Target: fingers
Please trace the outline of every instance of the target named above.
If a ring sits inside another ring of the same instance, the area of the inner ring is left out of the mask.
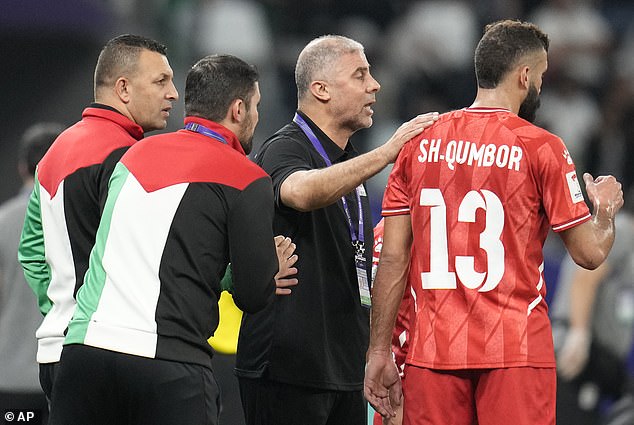
[[[575,378],[585,367],[589,358],[591,339],[591,335],[587,329],[578,327],[576,328],[572,327],[567,333],[564,343],[557,356],[557,365],[558,373],[563,379],[571,380]]]
[[[298,279],[296,278],[276,278],[276,286],[279,288],[287,288],[292,286],[296,286],[298,283]],[[292,272],[288,274],[292,274],[297,273],[297,269],[293,268],[289,270]]]
[[[283,235],[279,235],[274,237],[278,258],[282,259],[283,258],[285,259],[291,257],[295,250],[296,246],[289,237],[281,236]]]
[[[390,405],[394,407],[399,406],[401,405],[402,401],[402,384],[401,380],[399,380],[390,388],[389,395]]]
[[[439,112],[428,112],[430,113],[421,114],[413,119],[419,121],[422,126],[426,128],[427,127],[428,127],[438,120],[439,116]]]
[[[617,181],[615,177],[610,175],[594,178],[590,173],[584,173],[583,178],[585,183],[587,196],[593,204],[596,210],[604,209],[612,217],[618,212],[623,205],[624,201],[624,196],[621,183]]]
[[[432,112],[430,113],[422,114],[415,117],[409,121],[402,124],[399,128],[395,133],[395,136],[402,137],[406,141],[416,136],[421,133],[424,129],[428,127],[438,120],[439,116],[438,112]]]
[[[621,185],[614,176],[610,175],[604,176],[599,176],[595,179],[590,173],[583,173],[583,179],[586,186],[594,184],[598,184],[603,183],[609,185],[614,185],[612,184],[618,185],[619,190],[621,187]]]
[[[279,266],[278,272],[275,276],[276,290],[276,295],[289,295],[293,291],[289,288],[298,284],[298,279],[288,277],[298,273],[297,268],[293,267],[298,260],[298,256],[294,253],[296,249],[296,245],[292,242],[290,238],[280,235],[274,237]]]
[[[285,256],[279,257],[278,255],[279,267],[278,272],[275,276],[276,279],[285,278],[292,275],[297,274],[297,268],[293,267],[298,260],[298,255],[294,254],[287,258],[283,257]]]
[[[373,353],[368,351],[366,368],[364,382],[364,393],[367,399],[378,413],[385,417],[395,417],[395,412],[394,407],[400,404],[402,396],[401,384],[397,369],[391,356],[380,353]]]
[[[395,417],[395,412],[390,403],[390,399],[387,391],[378,393],[376,393],[372,390],[366,387],[365,391],[364,391],[366,399],[379,414],[384,417]]]
[[[582,371],[586,364],[588,359],[586,352],[574,351],[569,351],[562,354],[559,359],[560,365],[558,368],[559,375],[563,378],[568,380],[572,380]]]
[[[274,237],[275,245],[277,250],[283,250],[288,248],[288,246],[292,244],[292,240],[288,237],[286,237],[282,235],[278,235]]]
[[[291,274],[288,270],[298,261],[298,256],[294,253],[296,249],[296,245],[292,242],[290,238],[282,236],[275,236],[276,250],[279,266],[279,271],[277,277],[285,277]]]
[[[435,112],[428,113],[419,115],[401,125],[384,145],[380,147],[382,150],[388,163],[394,162],[402,147],[410,140],[418,135],[427,127],[428,127],[438,120],[439,114]]]
[[[286,247],[281,249],[281,254],[279,257],[282,259],[290,260],[291,258],[295,258],[295,261],[293,261],[293,265],[297,258],[297,255],[294,255],[294,251],[296,250],[296,245],[293,243],[288,244]]]
[[[276,286],[276,295],[290,295],[293,291],[289,288],[298,284],[298,279],[294,278],[275,278]],[[294,269],[296,274],[296,269]]]

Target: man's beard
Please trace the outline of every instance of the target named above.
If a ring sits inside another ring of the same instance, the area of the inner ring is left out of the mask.
[[[251,130],[251,120],[247,119],[243,124],[242,128],[240,130],[240,134],[238,134],[238,138],[241,145],[246,155],[249,155],[252,149],[252,141],[255,134],[249,130]]]
[[[518,116],[532,123],[535,119],[537,110],[540,105],[540,99],[539,94],[534,84],[531,84],[529,88],[527,96],[520,106],[520,108],[518,112]]]

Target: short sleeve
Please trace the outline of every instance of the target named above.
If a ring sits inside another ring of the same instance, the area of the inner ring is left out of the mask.
[[[389,176],[387,185],[383,200],[382,211],[382,216],[386,216],[405,215],[410,214],[409,196],[407,190],[407,182],[406,173],[409,155],[403,150],[398,157],[392,170]]]
[[[310,154],[306,148],[296,141],[286,136],[280,136],[267,141],[255,158],[256,163],[272,178],[275,201],[278,206],[281,206],[280,191],[281,185],[288,176],[294,172],[302,170],[309,170],[315,168],[310,164],[311,159]]]
[[[538,168],[536,175],[541,192],[545,211],[553,230],[559,232],[573,227],[589,219],[590,213],[584,198],[573,161],[561,138],[552,136],[548,141],[541,146],[538,152]]]

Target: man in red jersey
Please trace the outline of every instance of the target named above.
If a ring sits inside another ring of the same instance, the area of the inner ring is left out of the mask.
[[[385,229],[381,258],[373,291],[373,310],[365,382],[365,396],[382,415],[394,416],[394,408],[404,396],[404,424],[555,424],[555,360],[545,297],[542,246],[550,227],[560,235],[575,263],[592,270],[604,261],[614,241],[614,216],[624,203],[621,185],[611,176],[594,179],[588,174],[583,175],[588,197],[593,206],[592,216],[585,204],[572,159],[560,138],[530,123],[538,106],[543,74],[547,68],[548,37],[533,24],[507,20],[488,25],[475,51],[475,67],[479,90],[472,106],[442,115],[440,119],[405,146],[393,168],[383,202]],[[389,349],[392,331],[410,266],[416,316],[411,328],[403,389]]]

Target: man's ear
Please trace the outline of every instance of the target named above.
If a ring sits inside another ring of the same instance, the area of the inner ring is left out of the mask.
[[[529,75],[530,67],[527,65],[522,65],[519,70],[519,83],[524,89],[528,90],[530,86],[530,80]]]
[[[317,99],[321,101],[328,101],[331,97],[329,91],[329,87],[327,82],[317,80],[312,82],[309,87],[311,94]]]
[[[236,98],[231,104],[228,113],[231,122],[242,123],[246,116],[246,105],[242,99]]]
[[[115,83],[114,90],[116,95],[120,100],[122,102],[126,104],[130,102],[130,90],[129,81],[123,77],[119,77]]]

